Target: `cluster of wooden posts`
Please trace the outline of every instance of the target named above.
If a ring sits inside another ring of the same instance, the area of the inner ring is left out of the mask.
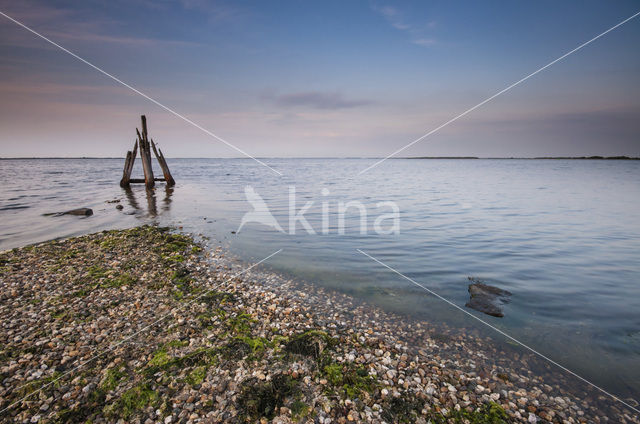
[[[134,144],[133,151],[128,151],[126,156],[123,175],[120,185],[127,188],[131,183],[145,183],[147,188],[153,188],[156,181],[165,181],[168,187],[175,185],[175,181],[172,177],[162,151],[157,149],[153,139],[149,139],[148,135],[146,118],[143,114],[141,117],[142,129],[141,133],[136,127],[137,138]],[[139,149],[143,167],[144,175],[144,179],[132,179],[131,174],[138,149]],[[164,178],[154,178],[152,166],[151,153],[152,148],[163,172]]]

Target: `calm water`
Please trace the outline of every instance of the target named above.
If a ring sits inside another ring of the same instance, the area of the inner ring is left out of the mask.
[[[211,237],[212,244],[222,244],[246,260],[260,259],[283,247],[283,252],[269,261],[270,266],[313,283],[343,291],[397,312],[462,328],[478,327],[468,317],[368,259],[354,249],[360,248],[461,306],[468,300],[467,277],[473,276],[512,292],[512,302],[505,307],[505,318],[482,317],[583,376],[620,395],[638,398],[640,383],[640,161],[436,160],[390,160],[359,177],[357,173],[373,162],[361,159],[275,159],[266,161],[285,175],[280,177],[250,160],[169,160],[177,185],[171,192],[160,184],[151,197],[139,185],[128,193],[118,186],[123,160],[72,160],[0,160],[0,250],[58,237],[69,236],[109,228],[120,228],[151,222],[176,225]],[[375,203],[392,200],[400,206],[400,235],[361,235],[354,210],[347,216],[345,235],[338,234],[336,214],[330,214],[329,234],[310,235],[299,226],[296,235],[284,234],[258,224],[249,224],[235,235],[243,214],[251,209],[244,196],[244,186],[250,185],[263,197],[282,226],[288,229],[289,186],[295,185],[298,208],[307,201],[314,201],[305,216],[317,232],[321,230],[322,201],[335,213],[338,201],[357,200],[368,206],[370,228],[381,211]],[[92,207],[95,215],[89,218],[42,216],[78,207]],[[120,199],[124,209],[116,211],[113,199]],[[496,343],[504,343],[503,337],[494,336]]]

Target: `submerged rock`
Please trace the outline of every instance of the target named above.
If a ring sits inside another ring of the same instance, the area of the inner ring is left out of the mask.
[[[495,317],[503,317],[504,315],[502,308],[502,305],[509,302],[510,292],[502,289],[479,282],[470,283],[468,290],[470,295],[470,299],[465,306]]]
[[[88,216],[93,215],[93,210],[90,208],[77,208],[79,209],[75,209],[60,213],[63,215],[69,215]]]
[[[89,216],[93,215],[93,210],[90,208],[77,208],[79,209],[75,209],[63,212],[47,213],[43,214],[43,216],[59,216],[66,215],[85,216]]]

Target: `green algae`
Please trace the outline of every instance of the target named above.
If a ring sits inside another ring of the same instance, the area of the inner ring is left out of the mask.
[[[280,407],[284,405],[287,399],[294,398],[300,394],[300,389],[296,381],[286,374],[278,374],[273,377],[271,381],[261,381],[256,378],[249,378],[242,383],[238,400],[239,410],[242,417],[253,421],[265,417],[270,420],[276,415]]]

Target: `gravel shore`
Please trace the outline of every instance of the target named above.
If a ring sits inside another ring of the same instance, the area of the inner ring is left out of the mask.
[[[544,381],[530,370],[549,366],[520,348],[508,352],[493,345],[490,340],[434,329],[429,323],[411,321],[359,303],[345,295],[306,285],[257,267],[243,273],[249,265],[230,260],[222,249],[206,250],[190,237],[164,228],[146,226],[120,231],[108,231],[65,240],[53,241],[0,253],[0,421],[26,423],[89,422],[93,423],[304,422],[419,422],[423,423],[582,422],[638,423],[637,414],[595,390],[568,391],[564,383],[573,377],[560,375],[553,381]]]

